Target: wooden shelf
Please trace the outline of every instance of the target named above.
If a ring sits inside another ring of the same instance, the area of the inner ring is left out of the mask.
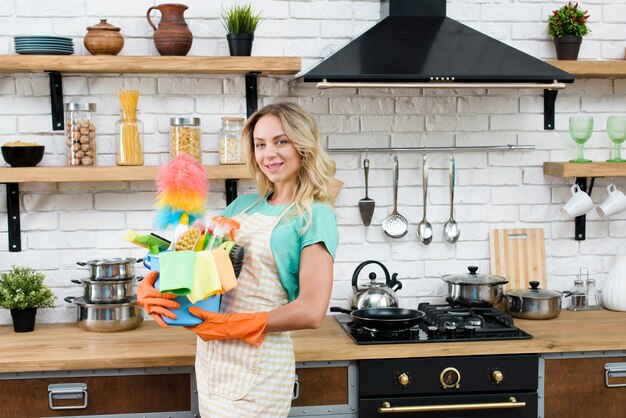
[[[555,61],[547,61],[547,63],[576,76],[582,77],[607,78],[626,78],[626,60],[612,61],[580,61],[559,60]]]
[[[581,163],[559,162],[543,162],[543,169],[544,175],[547,175],[561,177],[597,177],[626,176],[626,162],[603,162]]]
[[[276,57],[184,56],[180,57],[158,56],[85,56],[69,55],[65,56],[51,55],[0,55],[0,72],[9,73],[21,72],[36,73],[47,71],[56,71],[66,73],[107,73],[158,74],[245,74],[253,72],[263,75],[292,75],[298,73],[301,68],[301,57]]]
[[[78,167],[56,166],[54,167],[0,167],[0,183],[48,182],[91,182],[114,181],[152,180],[156,178],[159,166],[100,166]],[[238,179],[251,178],[246,165],[221,165],[217,166],[205,166],[208,179]]]

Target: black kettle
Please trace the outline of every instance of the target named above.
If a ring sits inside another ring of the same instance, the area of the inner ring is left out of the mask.
[[[380,262],[373,260],[368,260],[358,265],[352,277],[352,284],[353,294],[349,300],[349,306],[351,310],[381,307],[398,307],[398,300],[395,291],[401,289],[402,285],[400,281],[396,279],[398,273],[394,273],[391,277],[387,268]],[[376,282],[377,275],[373,272],[369,273],[370,283],[359,288],[358,283],[358,278],[361,271],[367,264],[376,264],[381,267],[385,275],[385,283]]]

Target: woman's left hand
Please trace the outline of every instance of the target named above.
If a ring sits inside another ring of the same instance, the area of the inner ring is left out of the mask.
[[[232,339],[237,338],[257,346],[261,344],[265,338],[264,330],[267,324],[267,312],[222,314],[207,311],[194,307],[190,307],[189,312],[205,321],[201,324],[191,327],[184,327],[197,334],[203,341]]]

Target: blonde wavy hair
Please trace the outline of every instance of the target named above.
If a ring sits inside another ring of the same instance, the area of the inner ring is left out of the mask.
[[[266,196],[274,191],[274,185],[264,174],[256,162],[254,152],[254,130],[259,120],[265,116],[272,115],[278,117],[281,122],[286,135],[292,142],[301,157],[301,164],[298,171],[298,179],[292,198],[295,210],[305,221],[303,231],[310,227],[312,218],[312,203],[316,201],[334,206],[334,197],[331,193],[331,186],[336,169],[335,163],[320,145],[318,127],[314,118],[306,111],[296,104],[288,102],[267,105],[250,116],[246,122],[242,132],[242,137],[247,164],[258,185],[260,196]]]

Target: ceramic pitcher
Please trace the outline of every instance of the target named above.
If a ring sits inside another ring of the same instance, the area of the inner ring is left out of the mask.
[[[183,56],[187,54],[192,46],[193,36],[186,23],[183,15],[188,6],[181,4],[168,3],[155,6],[149,8],[146,15],[149,24],[154,29],[154,33],[153,37],[156,49],[161,55],[170,56]],[[155,9],[161,12],[162,17],[157,28],[153,23],[150,17],[150,12]]]

